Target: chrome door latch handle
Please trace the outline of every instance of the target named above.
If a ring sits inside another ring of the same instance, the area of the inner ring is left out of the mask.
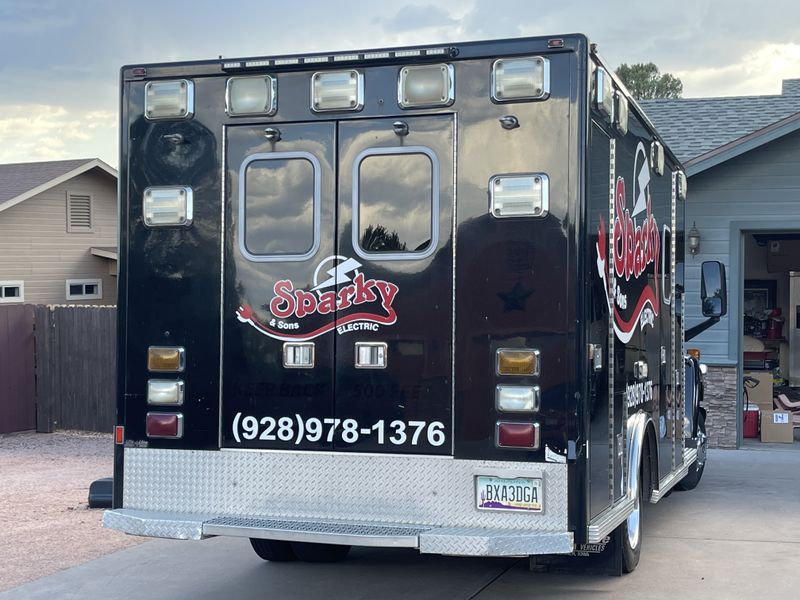
[[[265,138],[270,142],[274,143],[281,140],[281,133],[279,129],[272,127],[267,127],[264,131]]]
[[[409,126],[405,121],[400,120],[393,122],[392,126],[395,134],[399,136],[406,136],[409,132]]]

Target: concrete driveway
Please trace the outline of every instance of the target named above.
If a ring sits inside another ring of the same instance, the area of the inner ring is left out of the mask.
[[[796,598],[800,584],[800,452],[775,450],[711,451],[709,465],[700,486],[692,492],[674,493],[646,513],[644,552],[636,573],[619,578],[587,573],[530,573],[525,560],[456,558],[419,555],[412,551],[355,549],[346,562],[332,565],[264,563],[253,553],[246,540],[220,538],[197,542],[157,540],[115,553],[0,594],[0,600],[71,599],[212,599],[239,600],[271,598],[431,598],[442,599],[575,598],[605,596],[611,598]]]

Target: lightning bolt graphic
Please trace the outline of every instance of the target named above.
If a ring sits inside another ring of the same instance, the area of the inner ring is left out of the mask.
[[[317,291],[321,289],[343,283],[350,282],[351,280],[347,273],[355,270],[362,266],[359,262],[351,258],[349,258],[326,272],[332,277],[324,281],[313,288],[312,291]]]

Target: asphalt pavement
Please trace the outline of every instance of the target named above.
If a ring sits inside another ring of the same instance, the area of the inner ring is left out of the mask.
[[[631,598],[776,599],[797,598],[800,583],[800,451],[770,450],[742,450],[738,451],[712,451],[704,477],[696,491],[673,493],[646,512],[644,548],[641,561],[635,573],[621,577],[581,571],[530,572],[527,560],[465,558],[422,555],[406,550],[354,549],[347,560],[338,564],[266,563],[257,557],[245,539],[216,538],[198,542],[154,540],[1,593],[0,600],[74,599],[89,600],[96,598],[195,600],[216,599],[231,600],[301,598],[393,599],[398,598],[474,599],[542,598],[555,599],[594,597]]]

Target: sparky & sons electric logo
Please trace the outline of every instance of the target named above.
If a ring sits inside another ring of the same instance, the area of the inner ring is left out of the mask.
[[[314,273],[314,287],[309,291],[297,288],[290,279],[281,279],[274,284],[272,297],[268,304],[271,317],[265,324],[257,319],[251,306],[247,305],[240,306],[236,312],[239,321],[248,324],[267,336],[284,341],[303,341],[310,340],[335,329],[339,334],[362,330],[376,331],[380,325],[392,325],[397,321],[397,315],[392,305],[399,289],[396,284],[378,279],[369,279],[361,271],[362,265],[354,259],[341,256],[330,256],[320,262]],[[324,272],[330,277],[320,282],[322,269],[331,263],[333,267]],[[323,317],[331,314],[329,320]]]
[[[652,202],[650,192],[650,167],[644,145],[640,142],[637,147],[634,164],[634,192],[631,197],[635,200],[632,210],[627,206],[625,181],[622,176],[616,179],[614,210],[614,218],[608,240],[604,221],[601,216],[598,229],[597,254],[597,271],[604,284],[608,305],[614,316],[613,322],[616,335],[624,343],[629,342],[635,332],[637,325],[654,327],[655,319],[659,313],[659,272],[661,245],[659,227],[652,213]],[[607,241],[613,249],[613,273],[609,273],[607,262],[609,258]],[[652,263],[652,275],[647,272]]]

